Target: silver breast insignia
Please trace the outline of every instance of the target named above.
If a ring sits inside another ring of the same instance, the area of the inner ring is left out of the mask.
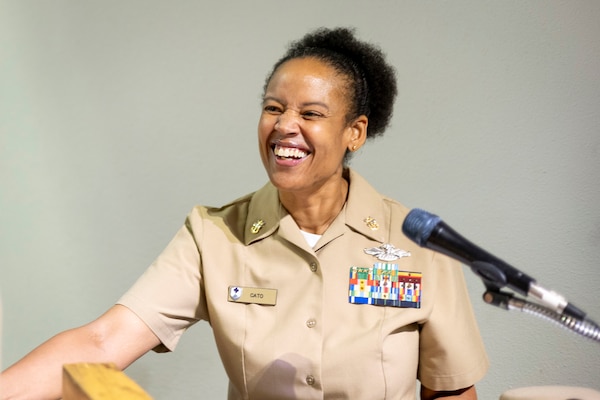
[[[393,261],[401,258],[411,256],[410,252],[395,248],[392,244],[385,243],[378,247],[366,248],[363,251],[367,254],[375,256],[378,260],[383,261]]]

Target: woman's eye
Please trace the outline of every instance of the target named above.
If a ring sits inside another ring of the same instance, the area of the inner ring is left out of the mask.
[[[277,106],[271,105],[267,105],[263,107],[263,110],[268,113],[272,114],[276,113],[280,113],[281,112],[279,108]]]
[[[321,117],[322,115],[321,113],[314,111],[307,111],[302,114],[304,118],[313,119]]]

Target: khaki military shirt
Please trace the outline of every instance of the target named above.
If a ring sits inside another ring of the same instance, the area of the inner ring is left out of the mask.
[[[157,335],[166,349],[173,350],[183,332],[196,321],[205,320],[211,324],[222,361],[230,380],[229,399],[414,399],[417,379],[432,390],[450,390],[471,386],[485,374],[488,363],[466,290],[461,265],[442,255],[419,247],[402,234],[401,226],[408,211],[404,206],[379,194],[356,172],[348,170],[350,185],[347,204],[313,248],[309,246],[291,215],[280,205],[277,190],[269,183],[258,191],[220,208],[195,207],[169,245],[119,302],[134,311]],[[393,264],[396,269],[421,277],[417,288],[420,308],[351,303],[349,292],[351,267],[371,269],[376,263]],[[392,251],[403,256],[388,262],[375,258],[382,244],[392,244]],[[235,290],[243,290],[244,296],[239,299]]]

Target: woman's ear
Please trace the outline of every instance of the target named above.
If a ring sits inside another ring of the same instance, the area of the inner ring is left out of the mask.
[[[361,115],[352,122],[349,127],[351,131],[350,142],[349,140],[348,149],[349,151],[353,152],[359,149],[365,142],[367,138],[368,119],[365,115]]]

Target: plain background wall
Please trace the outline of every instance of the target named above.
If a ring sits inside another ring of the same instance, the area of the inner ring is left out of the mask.
[[[392,126],[384,137],[359,150],[352,165],[378,189],[411,207],[421,207],[436,213],[462,234],[534,277],[544,286],[557,290],[599,322],[600,252],[600,1],[300,1],[54,1],[0,1],[0,288],[4,309],[2,366],[11,364],[43,340],[64,329],[88,322],[113,304],[170,240],[194,204],[219,205],[259,187],[267,180],[257,153],[256,130],[263,79],[288,42],[317,26],[355,25],[361,38],[381,44],[398,70],[399,94]],[[472,299],[491,361],[490,373],[477,385],[481,399],[496,399],[505,389],[533,385],[568,384],[599,388],[600,346],[541,319],[495,308],[482,303],[483,284],[465,268]],[[173,355],[148,354],[127,371],[157,399],[225,398],[227,384],[208,325],[200,322],[187,333]]]

